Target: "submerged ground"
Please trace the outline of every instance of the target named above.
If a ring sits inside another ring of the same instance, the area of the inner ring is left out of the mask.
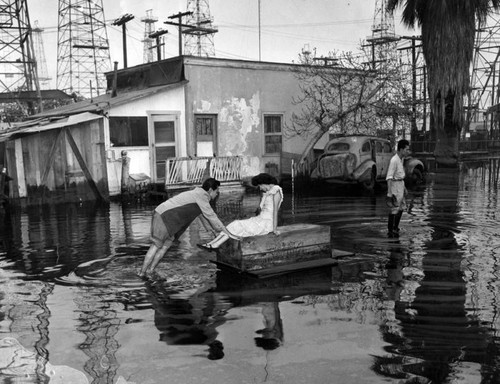
[[[460,170],[429,174],[427,185],[411,190],[399,240],[386,238],[386,209],[383,192],[371,195],[355,189],[339,188],[286,194],[281,214],[282,224],[313,223],[331,226],[333,247],[354,252],[354,257],[342,258],[336,266],[261,280],[244,280],[218,270],[209,260],[212,255],[197,248],[195,244],[211,236],[195,223],[160,266],[156,277],[144,282],[136,275],[148,246],[151,205],[113,203],[108,206],[68,205],[40,207],[0,215],[0,371],[1,382],[122,383],[461,383],[496,383],[500,381],[498,275],[500,266],[499,205],[498,180],[486,169],[463,164]],[[218,203],[218,211],[225,221],[252,214],[259,201],[258,194],[225,193]]]

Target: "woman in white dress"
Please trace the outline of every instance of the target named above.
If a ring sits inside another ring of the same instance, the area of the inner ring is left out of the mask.
[[[278,184],[276,178],[266,173],[262,173],[252,178],[251,184],[255,186],[258,186],[260,190],[264,192],[260,204],[260,211],[258,215],[247,219],[239,220],[235,220],[226,226],[227,230],[238,238],[244,237],[265,235],[272,232],[279,235],[277,230],[278,216],[278,211],[283,199],[283,193],[281,188]],[[230,237],[221,231],[213,241],[207,243],[197,245],[201,248],[209,250],[214,250],[220,247]]]

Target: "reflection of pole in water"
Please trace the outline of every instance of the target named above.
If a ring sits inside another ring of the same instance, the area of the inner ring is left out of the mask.
[[[75,302],[80,310],[78,331],[85,335],[86,339],[79,347],[89,358],[84,365],[84,369],[95,381],[92,382],[114,383],[118,366],[116,357],[116,353],[119,349],[119,345],[115,338],[120,326],[120,320],[117,315],[110,302],[103,299],[110,293],[95,287],[83,288]]]
[[[46,365],[49,359],[48,352],[46,348],[49,342],[49,321],[51,314],[47,304],[47,299],[51,294],[55,286],[47,283],[42,283],[44,284],[39,295],[39,299],[35,303],[41,308],[41,312],[37,316],[39,323],[36,327],[40,336],[40,338],[36,341],[35,346],[37,352],[37,376],[44,377],[43,373],[46,371]]]

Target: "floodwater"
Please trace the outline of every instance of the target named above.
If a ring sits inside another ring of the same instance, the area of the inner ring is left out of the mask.
[[[403,215],[400,239],[387,239],[384,191],[371,195],[351,189],[330,189],[320,193],[286,195],[281,214],[282,224],[313,223],[331,226],[333,247],[354,252],[354,256],[340,258],[338,265],[261,280],[239,279],[234,274],[222,273],[209,260],[212,255],[197,248],[195,244],[211,236],[195,223],[159,266],[157,276],[144,282],[136,274],[147,250],[151,205],[113,203],[108,206],[64,205],[16,210],[0,217],[0,383],[184,383],[473,383],[500,383],[499,296],[500,251],[498,171],[463,164],[460,171],[445,171],[429,174],[426,185],[410,191],[408,212]],[[221,197],[217,207],[224,221],[253,212],[260,199],[256,194],[231,193]]]

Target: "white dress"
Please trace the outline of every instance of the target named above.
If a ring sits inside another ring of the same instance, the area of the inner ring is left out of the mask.
[[[281,187],[275,185],[268,191],[263,194],[260,204],[260,208],[261,210],[258,216],[253,217],[241,220],[236,220],[227,225],[227,229],[233,234],[241,237],[258,236],[267,234],[273,231],[273,226],[274,208],[273,199],[275,194],[278,194],[279,200],[278,209],[283,200],[283,193]]]

